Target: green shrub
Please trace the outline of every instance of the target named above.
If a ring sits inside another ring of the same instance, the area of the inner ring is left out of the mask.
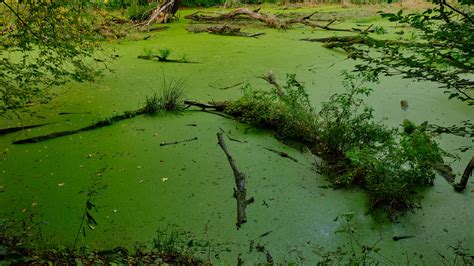
[[[313,143],[316,141],[315,118],[312,108],[309,103],[308,96],[304,90],[303,86],[294,79],[295,75],[288,75],[287,83],[283,88],[286,94],[280,97],[275,91],[254,90],[248,85],[243,88],[244,96],[236,101],[230,103],[225,112],[235,116],[242,121],[257,127],[264,128],[274,131],[279,139],[298,141],[304,143]]]

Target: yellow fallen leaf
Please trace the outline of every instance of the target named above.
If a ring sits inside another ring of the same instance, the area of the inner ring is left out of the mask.
[[[169,179],[164,177],[161,179],[163,183],[164,182],[165,182]]]
[[[59,183],[58,186],[61,187],[65,185],[65,183]]]

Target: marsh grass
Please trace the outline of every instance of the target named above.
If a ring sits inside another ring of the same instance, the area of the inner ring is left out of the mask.
[[[181,111],[184,107],[183,102],[185,94],[184,84],[184,80],[180,79],[167,81],[165,77],[164,79],[162,88],[159,93],[155,93],[151,96],[146,96],[145,103],[143,109],[143,113],[151,115],[156,114],[162,111]]]

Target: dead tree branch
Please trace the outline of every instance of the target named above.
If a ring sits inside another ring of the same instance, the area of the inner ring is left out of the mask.
[[[247,222],[247,215],[246,213],[247,209],[247,205],[254,202],[254,198],[247,199],[246,196],[245,175],[238,170],[237,166],[235,161],[228,151],[227,147],[224,140],[222,132],[217,133],[218,143],[224,152],[231,167],[233,171],[236,185],[236,188],[234,188],[234,196],[237,202],[237,221],[236,225],[238,230],[243,223]]]
[[[474,170],[474,157],[473,157],[468,164],[465,169],[461,179],[460,182],[460,183],[454,185],[454,189],[459,192],[461,192],[466,188],[469,177],[471,176]]]

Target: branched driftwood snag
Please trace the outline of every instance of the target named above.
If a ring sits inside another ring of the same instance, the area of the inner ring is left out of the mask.
[[[467,185],[468,180],[469,178],[472,174],[474,170],[474,157],[473,157],[468,164],[465,169],[460,181],[460,183],[454,185],[454,189],[459,192],[463,191]]]
[[[247,215],[246,213],[247,209],[247,205],[254,202],[254,198],[247,199],[246,196],[245,175],[238,170],[236,163],[232,156],[230,154],[228,150],[223,137],[223,133],[219,132],[217,135],[218,139],[218,143],[224,152],[233,171],[236,185],[236,188],[234,188],[234,196],[237,202],[237,221],[236,225],[238,230],[243,223],[247,222]]]
[[[128,119],[145,113],[145,110],[143,108],[135,111],[127,111],[122,114],[113,116],[109,118],[100,121],[88,126],[79,129],[55,132],[48,134],[30,138],[14,141],[13,144],[17,144],[34,143],[45,141],[54,138],[75,134],[83,131],[87,131],[102,127],[111,125],[118,121]]]
[[[217,21],[228,20],[237,18],[241,16],[246,16],[260,21],[264,23],[268,26],[274,28],[285,28],[288,26],[275,16],[270,14],[259,13],[259,10],[251,10],[247,8],[238,8],[234,10],[227,13],[220,14],[216,15],[206,15],[199,11],[189,15],[185,16],[185,18],[197,21]]]
[[[253,10],[246,8],[238,8],[232,11],[215,15],[204,14],[199,11],[192,14],[186,16],[185,18],[190,19],[196,21],[205,21],[210,22],[223,21],[235,19],[241,17],[246,17],[260,21],[264,23],[269,27],[273,28],[284,29],[289,28],[290,25],[295,24],[302,24],[308,26],[312,28],[318,28],[330,31],[360,32],[372,32],[371,27],[365,29],[352,28],[348,29],[344,29],[329,27],[337,20],[333,19],[328,23],[324,25],[311,20],[310,21],[311,17],[315,15],[317,11],[305,16],[298,18],[284,20],[280,19],[273,14],[269,14],[261,13],[259,9]]]
[[[173,145],[181,143],[193,141],[198,139],[199,138],[195,137],[194,138],[182,140],[181,141],[167,142],[161,142],[160,145],[161,146]]]

